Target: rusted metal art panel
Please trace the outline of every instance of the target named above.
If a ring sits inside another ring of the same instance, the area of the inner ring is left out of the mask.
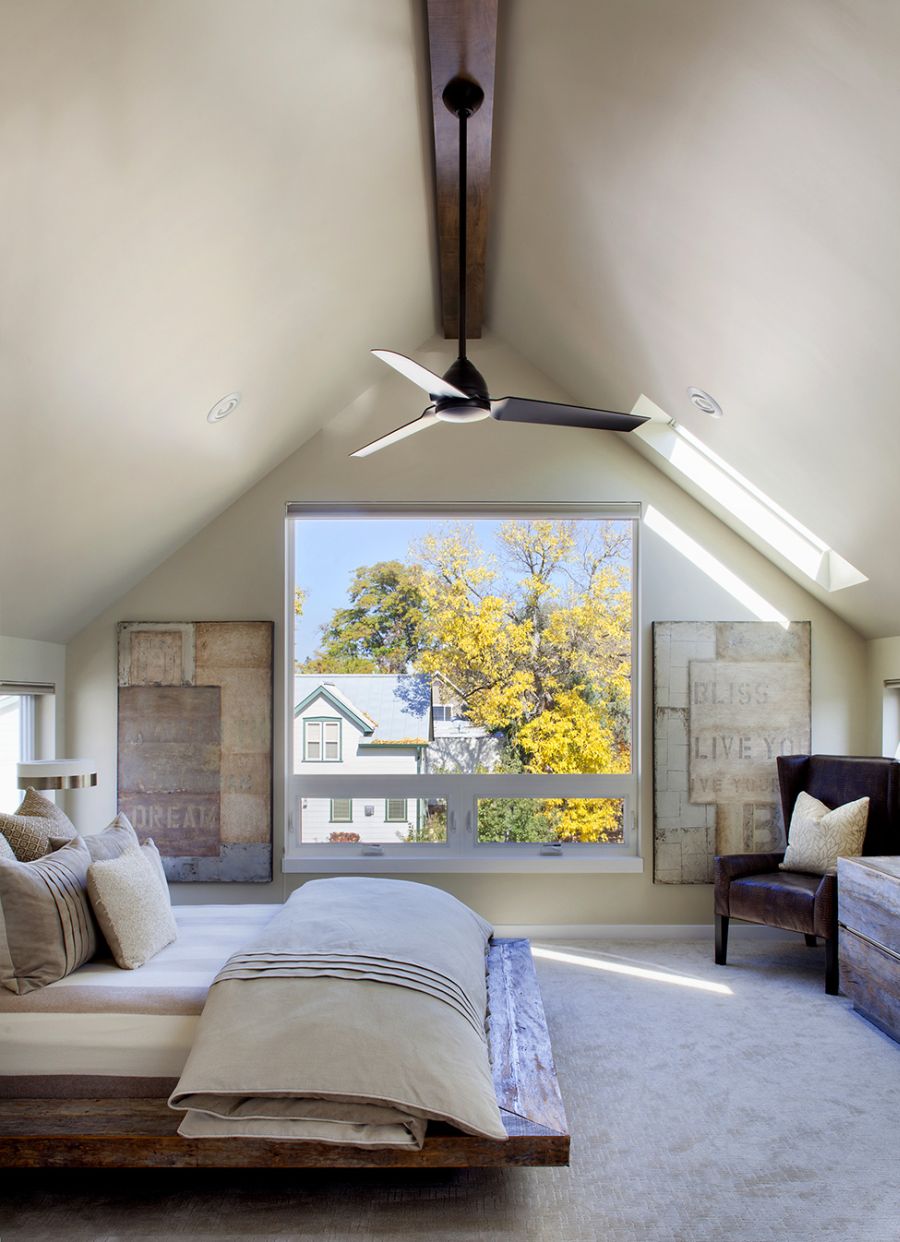
[[[129,686],[119,688],[119,809],[126,814],[140,835],[152,835],[162,856],[217,855],[220,847],[221,695],[219,687],[185,687]]]
[[[808,753],[810,746],[810,623],[728,622],[656,622],[654,628],[654,880],[664,883],[709,883],[712,878],[713,857],[718,853],[765,852],[781,848],[785,842],[775,760],[779,754]]]
[[[160,849],[169,880],[265,882],[271,879],[272,839],[272,706],[273,626],[271,622],[127,623],[119,626],[119,806],[142,836],[152,836]]]
[[[194,685],[194,625],[190,623],[171,624],[167,623],[149,622],[145,623],[123,623],[119,625],[119,685]]]

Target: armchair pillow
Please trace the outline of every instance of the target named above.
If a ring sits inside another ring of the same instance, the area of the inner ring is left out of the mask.
[[[870,798],[864,797],[832,809],[805,792],[801,792],[797,798],[792,815],[784,859],[779,865],[782,870],[823,875],[836,873],[837,857],[855,856],[861,853],[865,839]]]

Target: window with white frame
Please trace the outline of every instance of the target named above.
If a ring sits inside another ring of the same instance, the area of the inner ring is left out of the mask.
[[[305,719],[303,721],[304,751],[305,762],[341,762],[341,721],[337,719]]]
[[[13,812],[21,800],[22,792],[18,787],[16,768],[18,763],[40,757],[40,703],[51,704],[55,686],[47,684],[0,682],[0,810]]]
[[[636,811],[637,768],[634,741],[637,534],[639,507],[558,504],[537,507],[367,508],[349,513],[326,507],[289,506],[288,600],[291,619],[287,866],[369,869],[378,854],[403,869],[542,869],[560,861],[638,870]],[[353,832],[333,832],[334,823],[352,823]]]

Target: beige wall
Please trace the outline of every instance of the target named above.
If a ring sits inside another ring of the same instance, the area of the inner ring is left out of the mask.
[[[100,829],[115,813],[116,729],[116,621],[270,619],[276,621],[275,810],[276,879],[271,886],[181,886],[176,901],[280,900],[301,878],[280,876],[279,862],[283,816],[284,684],[284,507],[287,502],[546,501],[643,501],[664,518],[669,531],[682,532],[789,620],[812,620],[813,748],[820,751],[859,752],[866,740],[867,645],[863,639],[663,476],[619,437],[591,432],[481,423],[467,427],[436,427],[369,459],[349,459],[351,449],[413,417],[425,403],[405,380],[388,375],[76,637],[68,647],[68,724],[70,744],[97,756],[101,787],[71,795],[70,810],[82,830]],[[498,922],[517,924],[628,923],[695,923],[711,921],[710,888],[654,886],[652,882],[652,822],[650,625],[653,620],[703,619],[742,620],[758,616],[721,583],[715,566],[703,566],[645,525],[641,538],[640,650],[642,667],[640,736],[643,758],[641,837],[646,866],[643,875],[459,875],[429,877]],[[484,340],[472,350],[495,391],[565,400],[565,396],[497,340]],[[433,341],[430,362],[440,372],[454,354],[447,342]],[[230,434],[227,422],[210,428],[210,436]]]

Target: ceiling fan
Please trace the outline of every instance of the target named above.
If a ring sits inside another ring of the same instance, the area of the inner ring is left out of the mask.
[[[352,457],[365,457],[439,422],[460,423],[478,421],[489,417],[503,421],[628,432],[647,420],[641,416],[518,397],[490,398],[485,379],[466,355],[467,193],[467,121],[481,106],[485,95],[476,81],[456,75],[447,84],[442,94],[444,105],[459,121],[459,189],[458,356],[443,376],[438,376],[406,356],[389,350],[375,349],[371,352],[421,388],[429,395],[431,403],[418,418],[371,442],[352,453]]]

